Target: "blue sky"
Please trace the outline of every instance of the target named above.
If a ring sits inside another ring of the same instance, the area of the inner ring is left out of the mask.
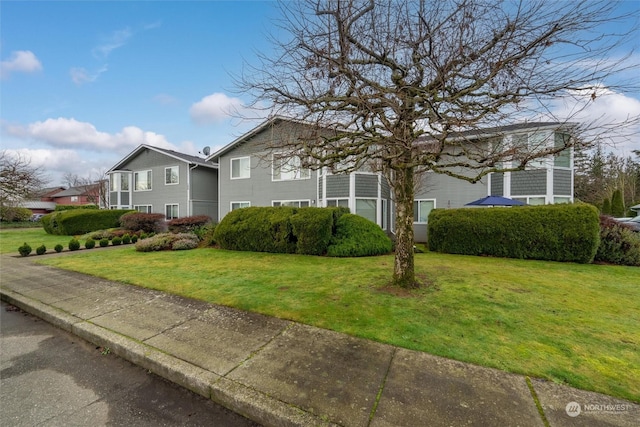
[[[206,145],[214,151],[255,126],[259,121],[242,121],[227,114],[232,108],[242,108],[244,100],[237,97],[230,74],[240,72],[244,60],[251,62],[257,51],[268,52],[270,48],[265,35],[274,30],[273,19],[278,15],[274,2],[228,1],[103,1],[1,1],[0,6],[0,58],[2,65],[0,83],[0,117],[2,149],[20,153],[30,159],[34,166],[43,166],[53,185],[59,185],[65,172],[96,178],[140,144],[144,143],[197,155]],[[620,110],[619,114],[640,114],[640,93],[615,93],[601,108],[607,111]],[[625,153],[640,146],[638,138],[619,147]],[[621,6],[629,10],[640,10],[640,1],[629,0]]]

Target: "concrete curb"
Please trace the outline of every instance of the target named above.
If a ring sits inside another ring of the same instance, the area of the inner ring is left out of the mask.
[[[321,426],[337,426],[306,411],[276,399],[244,385],[220,376],[185,361],[162,352],[153,347],[94,324],[7,289],[1,289],[0,296],[2,300],[50,323],[91,343],[108,349],[112,353],[163,378],[213,401],[249,419],[268,427]]]

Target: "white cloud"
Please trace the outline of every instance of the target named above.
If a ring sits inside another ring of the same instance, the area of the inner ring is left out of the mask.
[[[32,51],[14,51],[9,59],[1,62],[0,65],[0,77],[4,79],[9,77],[12,72],[22,72],[29,73],[42,70],[42,64]]]
[[[64,118],[59,118],[35,122],[25,126],[3,124],[4,131],[8,134],[21,139],[33,139],[57,148],[70,148],[103,152],[109,152],[126,153],[141,144],[146,144],[162,148],[177,149],[174,145],[167,141],[164,136],[153,132],[143,130],[134,126],[128,126],[114,134],[98,131],[93,124],[86,122],[81,122],[73,118]]]
[[[128,27],[123,29],[114,31],[111,35],[106,38],[103,43],[97,46],[92,49],[92,53],[96,58],[100,60],[104,60],[110,55],[112,51],[125,45],[127,42],[133,35],[132,31]]]
[[[244,105],[240,99],[236,98],[232,98],[222,93],[214,93],[203,98],[191,106],[190,110],[190,114],[193,121],[198,124],[208,124],[221,122],[229,118],[237,116],[240,111],[244,109]]]
[[[75,84],[80,85],[93,82],[97,80],[100,75],[108,70],[107,64],[102,67],[94,73],[90,73],[86,69],[78,67],[71,68],[70,73],[72,80]]]

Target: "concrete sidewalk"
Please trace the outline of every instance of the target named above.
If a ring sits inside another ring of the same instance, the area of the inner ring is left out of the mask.
[[[306,426],[325,425],[358,426],[638,426],[640,405],[599,394],[416,352],[292,322],[197,301],[35,264],[32,257],[21,258],[1,256],[0,288],[2,299],[112,352],[165,378],[213,400],[265,426]]]

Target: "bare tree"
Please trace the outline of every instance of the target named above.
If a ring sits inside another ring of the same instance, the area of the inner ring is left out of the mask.
[[[48,179],[44,175],[42,169],[38,167],[33,167],[30,160],[18,153],[11,153],[3,149],[0,153],[0,206],[12,206],[24,199],[31,197],[39,190],[48,183]]]
[[[102,208],[105,208],[109,206],[108,197],[108,181],[105,170],[100,170],[95,175],[91,174],[84,177],[74,173],[68,172],[63,175],[63,183],[70,187],[76,187],[86,193],[88,202],[97,205]]]
[[[633,67],[625,58],[611,59],[608,52],[633,35],[597,32],[602,23],[626,19],[630,16],[613,16],[615,5],[608,1],[573,1],[569,2],[474,0],[309,0],[296,2],[282,2],[280,28],[285,34],[272,39],[277,51],[273,56],[261,55],[259,62],[248,66],[238,80],[241,90],[254,96],[253,107],[265,106],[271,113],[293,117],[312,123],[318,131],[274,142],[270,148],[309,160],[308,166],[348,172],[366,165],[384,173],[393,189],[396,206],[396,248],[393,283],[405,287],[416,287],[413,247],[413,204],[416,174],[427,170],[474,182],[493,172],[524,169],[533,159],[552,155],[577,144],[588,144],[585,138],[568,138],[560,144],[520,145],[493,144],[469,139],[470,131],[511,122],[520,117],[550,118],[549,103],[560,98],[587,96],[596,103],[605,82],[617,72]],[[617,81],[614,91],[630,83]]]

